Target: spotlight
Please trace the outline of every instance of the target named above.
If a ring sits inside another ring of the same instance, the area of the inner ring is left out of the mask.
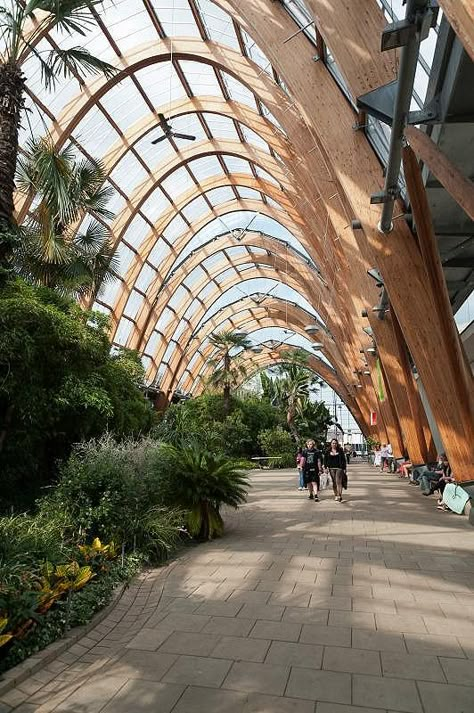
[[[234,337],[245,338],[248,336],[248,333],[244,331],[240,330],[237,330],[233,332]]]
[[[367,273],[371,278],[375,280],[377,288],[378,287],[382,287],[384,286],[384,282],[382,277],[379,271],[375,268],[372,268],[367,271]]]
[[[257,345],[254,346],[249,350],[256,354],[262,353],[263,349],[261,346]]]
[[[315,350],[319,350],[323,348],[323,343],[319,342],[316,342],[312,344],[312,348]]]
[[[368,347],[366,350],[367,353],[373,355],[374,355],[378,352],[377,351],[375,347]]]
[[[371,373],[370,370],[364,370],[363,373],[365,375],[370,376]]]
[[[315,324],[311,324],[304,327],[305,332],[310,335],[313,334],[317,333],[320,329],[319,325]]]

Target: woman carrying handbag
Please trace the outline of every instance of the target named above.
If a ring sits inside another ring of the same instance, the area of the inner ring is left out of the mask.
[[[324,458],[324,466],[328,469],[332,479],[333,489],[335,500],[342,503],[342,493],[343,487],[347,487],[347,475],[346,468],[347,466],[344,452],[337,439],[332,439],[329,448],[326,452]]]

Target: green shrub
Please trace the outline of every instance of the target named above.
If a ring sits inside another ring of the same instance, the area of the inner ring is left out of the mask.
[[[101,435],[107,429],[120,437],[147,432],[153,423],[153,411],[138,386],[143,382],[144,372],[137,354],[124,350],[111,356],[107,318],[100,314],[82,310],[78,304],[46,288],[30,287],[18,279],[8,283],[0,292],[0,430],[2,437],[0,452],[0,471],[2,475],[2,490],[0,494],[0,511],[13,504],[17,507],[30,506],[54,477],[58,460],[67,458],[73,443]]]
[[[224,525],[220,511],[223,504],[234,508],[246,501],[246,492],[249,485],[247,477],[243,471],[247,467],[247,463],[230,459],[226,455],[210,453],[201,443],[180,447],[164,444],[161,448],[162,475],[160,480],[164,501],[169,504],[183,508],[188,511],[188,526],[190,534],[201,540],[208,540],[223,533]]]
[[[265,455],[269,456],[269,466],[275,468],[286,468],[295,466],[295,445],[291,434],[278,426],[278,428],[262,430],[258,435],[258,440]],[[275,455],[275,459],[270,458]]]
[[[160,463],[159,444],[151,440],[117,442],[109,436],[76,446],[67,463],[62,466],[58,483],[45,505],[59,509],[67,513],[79,535],[87,533],[88,538],[98,537],[106,541],[113,541],[130,549],[139,549],[153,557],[160,558],[171,551],[179,540],[179,527],[183,521],[183,513],[178,509],[170,510],[162,507],[163,503],[160,482]]]

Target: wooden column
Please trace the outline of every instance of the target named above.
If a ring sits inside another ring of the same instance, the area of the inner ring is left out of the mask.
[[[391,428],[390,439],[395,457],[401,457],[407,452],[407,448],[405,444],[403,434],[397,412],[394,400],[382,361],[380,361],[381,368],[386,395],[392,415],[392,424]]]
[[[437,315],[440,323],[437,346],[427,344],[427,349],[433,349],[431,357],[434,363],[443,356],[449,370],[454,391],[448,405],[445,401],[441,380],[446,379],[447,373],[437,373],[437,379],[430,378],[430,373],[422,380],[431,409],[454,473],[458,480],[467,481],[474,479],[472,449],[474,441],[474,398],[473,379],[453,316],[438,250],[428,201],[419,165],[413,150],[409,147],[405,147],[403,153],[404,172],[413,215],[415,221],[419,246],[426,274],[426,290],[432,301],[432,308]]]
[[[415,402],[418,394],[413,391],[413,378],[403,338],[398,341],[393,328],[393,307],[390,313],[386,314],[384,320],[371,319],[373,330],[385,377],[394,401],[408,455],[413,463],[418,464],[426,462],[428,458],[428,450],[423,425],[423,418],[424,412],[420,403]]]

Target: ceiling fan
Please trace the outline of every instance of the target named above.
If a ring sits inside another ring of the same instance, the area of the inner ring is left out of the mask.
[[[172,127],[167,118],[161,112],[158,115],[160,122],[160,126],[163,131],[163,136],[161,136],[151,142],[152,144],[156,144],[168,138],[175,138],[188,140],[192,141],[196,140],[196,137],[192,135],[179,133],[173,131]]]

